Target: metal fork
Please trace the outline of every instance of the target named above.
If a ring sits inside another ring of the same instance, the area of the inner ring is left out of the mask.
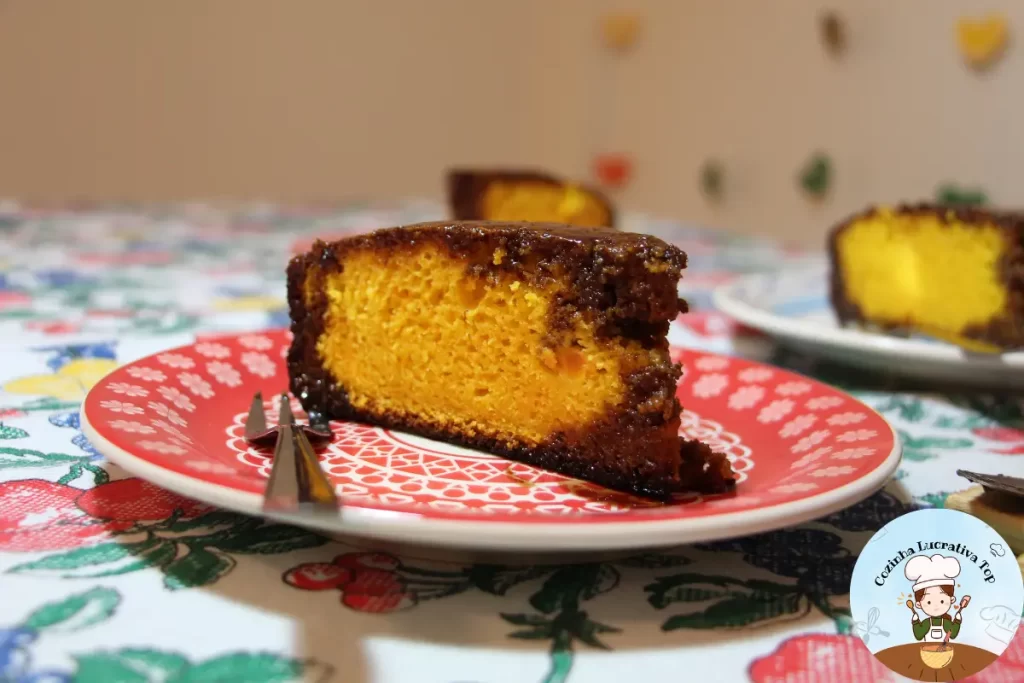
[[[333,487],[320,465],[319,459],[305,431],[330,434],[329,428],[319,423],[316,427],[296,424],[288,396],[284,394],[280,397],[279,424],[276,430],[268,430],[261,394],[257,394],[253,399],[245,426],[245,438],[252,442],[265,441],[270,432],[276,432],[272,469],[264,496],[263,510],[279,512],[332,511],[338,510],[338,500]]]

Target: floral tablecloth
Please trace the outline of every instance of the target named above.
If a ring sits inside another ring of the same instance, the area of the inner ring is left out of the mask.
[[[871,626],[852,622],[848,607],[849,580],[858,551],[876,528],[916,506],[941,506],[948,492],[965,487],[954,471],[967,462],[975,470],[1018,471],[1024,451],[1024,401],[1018,396],[926,391],[781,351],[710,309],[709,289],[739,273],[766,267],[801,253],[764,243],[631,215],[628,226],[670,239],[691,254],[685,292],[695,310],[672,329],[673,341],[726,353],[751,354],[843,387],[882,412],[899,430],[906,450],[902,467],[886,490],[850,509],[806,525],[759,536],[601,562],[563,566],[459,565],[364,550],[297,528],[208,509],[132,477],[102,459],[80,432],[78,407],[89,386],[119,364],[206,334],[285,326],[283,267],[291,251],[314,237],[443,216],[442,209],[425,201],[396,206],[286,209],[269,206],[218,209],[207,206],[83,207],[45,211],[0,205],[0,682],[29,682],[434,681],[440,682],[680,680],[782,682],[880,681],[898,678],[874,660],[859,639]],[[1020,635],[1007,653],[973,681],[1024,681],[1024,640]]]

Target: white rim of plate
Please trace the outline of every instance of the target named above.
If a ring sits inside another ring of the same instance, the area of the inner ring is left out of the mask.
[[[791,268],[787,270],[751,274],[715,288],[712,294],[713,302],[717,309],[741,323],[774,336],[803,342],[817,346],[827,346],[882,356],[915,356],[924,360],[946,363],[967,363],[1005,369],[1024,369],[1024,353],[1011,353],[987,359],[984,354],[968,355],[952,344],[904,339],[859,330],[825,326],[816,322],[783,316],[749,303],[738,295],[738,291],[766,289],[769,281],[777,278],[796,277],[818,267],[798,266],[799,270]]]
[[[902,447],[897,434],[887,420],[893,440],[893,448],[883,462],[860,478],[836,489],[795,501],[749,510],[705,517],[618,523],[607,521],[590,526],[577,523],[539,522],[497,524],[463,519],[428,518],[416,513],[362,508],[342,508],[340,515],[267,515],[262,509],[262,496],[198,480],[150,463],[114,445],[95,430],[83,405],[81,419],[83,432],[93,445],[111,461],[134,475],[182,495],[219,507],[254,516],[270,518],[322,531],[395,542],[467,550],[571,551],[626,550],[676,546],[753,535],[818,519],[859,502],[881,489],[888,481],[901,461]]]

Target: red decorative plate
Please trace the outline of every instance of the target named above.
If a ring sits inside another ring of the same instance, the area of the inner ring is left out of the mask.
[[[423,544],[480,549],[612,549],[663,546],[750,534],[813,519],[859,501],[881,487],[897,467],[901,455],[898,440],[883,418],[855,399],[825,385],[779,369],[747,361],[681,349],[672,350],[686,368],[677,393],[684,407],[682,432],[728,454],[741,479],[735,494],[666,505],[656,504],[480,452],[357,423],[334,422],[335,440],[321,452],[322,461],[346,504],[338,515],[287,518],[295,523],[338,532]],[[114,371],[91,390],[82,408],[85,434],[112,462],[163,487],[214,505],[259,515],[270,464],[269,451],[247,445],[242,428],[254,392],[271,398],[288,386],[284,357],[290,337],[286,330],[265,333],[218,337],[142,359]],[[268,399],[268,417],[276,415]]]

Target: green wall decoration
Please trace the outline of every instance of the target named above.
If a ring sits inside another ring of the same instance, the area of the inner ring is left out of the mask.
[[[936,192],[936,201],[941,204],[955,206],[979,206],[987,204],[988,200],[986,194],[981,189],[975,188],[963,188],[956,185],[947,183],[939,187]]]
[[[845,51],[847,41],[845,25],[839,15],[832,11],[826,11],[819,18],[819,25],[822,42],[828,51],[835,56],[837,56]]]
[[[833,172],[831,159],[826,154],[818,152],[810,159],[800,172],[798,177],[801,188],[809,195],[815,198],[823,197],[828,191],[831,184]]]
[[[724,178],[724,170],[720,162],[713,160],[706,160],[702,166],[700,172],[700,184],[702,192],[707,198],[715,200],[720,199],[723,192]]]

